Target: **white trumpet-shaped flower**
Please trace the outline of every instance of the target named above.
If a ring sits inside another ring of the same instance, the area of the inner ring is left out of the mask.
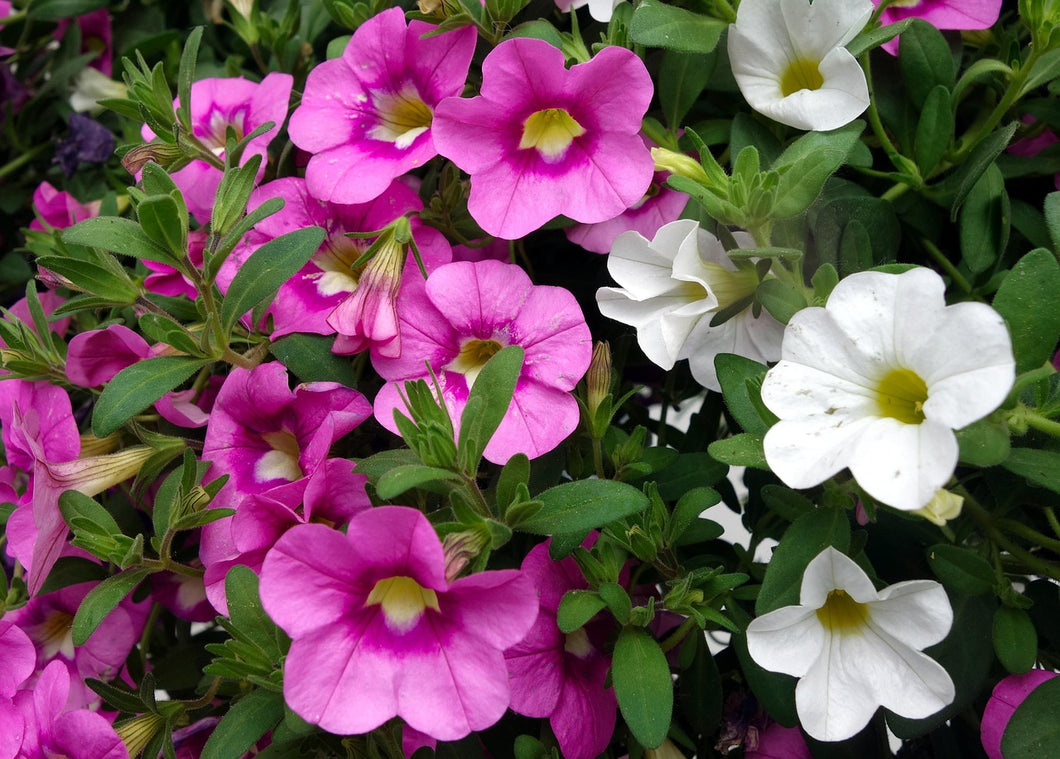
[[[733,75],[744,97],[752,108],[774,120],[799,129],[823,131],[838,128],[852,121],[868,107],[869,99],[866,77],[857,61],[844,46],[863,29],[874,8],[869,0],[798,0],[741,0],[735,24],[729,29],[728,48]]]
[[[900,274],[861,271],[842,280],[831,293],[825,308],[806,308],[793,315],[784,333],[781,361],[766,374],[761,392],[763,402],[779,418],[763,439],[766,461],[773,472],[791,488],[806,488],[817,485],[846,467],[868,495],[895,508],[911,511],[927,505],[953,474],[958,458],[958,444],[954,432],[993,412],[1006,397],[1014,380],[1015,366],[1009,332],[1000,315],[987,304],[967,302],[946,306],[942,277],[927,268],[915,268]]]
[[[693,376],[703,387],[720,392],[713,359],[720,353],[734,353],[763,363],[779,359],[783,326],[764,311],[755,317],[750,306],[717,326],[710,326],[715,315],[754,294],[760,279],[754,267],[738,268],[732,263],[719,240],[692,220],[677,220],[661,227],[651,242],[637,232],[625,232],[617,237],[608,258],[608,271],[621,287],[599,289],[596,296],[602,315],[637,328],[638,342],[648,359],[669,371],[677,360],[688,358]],[[736,232],[737,243],[748,246],[753,244],[749,234]]]
[[[809,563],[802,578],[799,604],[783,607],[752,620],[747,629],[747,647],[752,658],[763,668],[800,678],[795,691],[799,722],[809,735],[821,741],[842,741],[860,732],[880,705],[901,716],[913,719],[929,717],[954,701],[954,684],[945,669],[921,650],[945,639],[954,618],[948,597],[940,584],[926,579],[901,582],[877,591],[864,571],[848,557],[829,546]]]

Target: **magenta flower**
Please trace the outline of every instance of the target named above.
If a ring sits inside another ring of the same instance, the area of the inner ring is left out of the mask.
[[[311,194],[319,199],[342,204],[366,203],[384,192],[393,180],[436,156],[432,123],[436,106],[445,98],[461,94],[477,40],[473,25],[429,37],[436,27],[415,20],[406,26],[403,10],[394,8],[375,15],[356,30],[341,57],[321,63],[310,72],[300,106],[293,112],[288,130],[294,144],[314,154],[307,167],[306,178]]]
[[[75,23],[80,27],[81,41],[81,53],[95,53],[99,54],[87,64],[109,77],[113,74],[112,26],[109,9],[105,8],[100,9],[74,18],[63,18],[59,20],[55,33],[56,39],[62,39],[71,24]]]
[[[998,19],[1003,0],[904,0],[900,2],[894,2],[880,13],[881,24],[890,24],[909,18],[919,18],[941,30],[980,30],[990,28]],[[893,55],[897,54],[900,38],[895,38],[881,46]],[[874,5],[879,6],[882,0],[873,0]]]
[[[192,282],[175,268],[164,263],[144,260],[143,265],[152,272],[144,280],[144,287],[151,291],[165,296],[176,297],[184,295],[193,300],[197,297],[197,290]],[[204,262],[204,250],[207,240],[207,232],[203,229],[189,231],[187,256],[190,263],[198,269],[202,269]]]
[[[101,201],[93,201],[83,204],[67,192],[58,190],[46,181],[40,184],[34,192],[32,202],[36,217],[29,225],[30,230],[43,230],[47,228],[63,229],[83,220],[99,215]]]
[[[654,163],[640,136],[641,123],[654,91],[650,77],[639,57],[623,47],[606,47],[590,61],[565,70],[563,52],[540,39],[516,38],[500,43],[484,60],[481,95],[470,99],[452,98],[442,102],[435,113],[434,133],[439,152],[472,176],[468,210],[486,232],[509,240],[524,236],[560,213],[582,223],[595,223],[614,217],[640,201],[651,183]]]
[[[488,571],[446,582],[443,548],[431,524],[420,512],[406,507],[384,506],[362,512],[351,521],[346,535],[318,524],[298,526],[286,533],[265,559],[260,587],[264,610],[293,638],[285,666],[284,695],[287,704],[304,719],[337,734],[364,734],[398,715],[416,730],[442,741],[456,740],[495,723],[507,709],[510,694],[503,651],[521,640],[533,623],[538,610],[531,581],[518,570]]]
[[[587,370],[591,356],[591,336],[578,304],[570,292],[558,287],[533,285],[521,267],[490,260],[476,262],[457,262],[440,267],[425,282],[409,288],[400,317],[402,355],[391,358],[372,353],[372,364],[387,383],[376,396],[373,413],[382,425],[396,432],[393,410],[406,411],[399,392],[403,380],[425,379],[432,384],[426,363],[437,377],[451,417],[456,427],[473,383],[485,362],[504,347],[519,344],[526,353],[511,405],[483,455],[493,463],[504,463],[518,451],[535,458],[553,449],[576,428],[579,418],[577,403],[569,393]]]
[[[242,157],[243,164],[252,156],[259,155],[263,160],[258,179],[264,172],[268,144],[286,118],[293,80],[289,74],[271,72],[258,84],[242,78],[207,78],[193,83],[191,91],[191,118],[193,134],[209,149],[223,159],[227,127],[232,126],[239,140],[267,122],[275,122],[274,128],[250,142]],[[189,212],[202,224],[210,220],[216,192],[222,175],[220,170],[202,161],[194,161],[171,176],[184,196]],[[154,133],[145,125],[141,133],[145,140],[154,139]]]
[[[139,334],[121,325],[113,324],[103,329],[79,333],[70,340],[66,363],[66,375],[70,382],[81,387],[95,387],[108,382],[123,369],[148,357],[152,353],[151,348]]]
[[[587,589],[588,585],[574,560],[569,557],[559,562],[549,559],[547,541],[534,547],[523,560],[521,570],[533,580],[538,592],[540,608],[536,622],[524,640],[506,651],[512,694],[511,710],[532,717],[548,717],[565,759],[593,759],[607,748],[615,726],[617,702],[613,689],[604,685],[612,661],[603,651],[603,644],[613,624],[602,618],[572,633],[562,634],[557,624],[557,612],[563,595],[571,589]]]
[[[983,711],[981,725],[981,743],[989,759],[1003,759],[1001,748],[1004,732],[1015,711],[1036,688],[1046,681],[1056,677],[1056,672],[1038,669],[1033,669],[1025,673],[1017,675],[1010,675],[1001,680],[995,687],[987,704]]]
[[[23,630],[7,617],[0,619],[0,699],[9,698],[15,694],[22,683],[33,674],[36,666],[36,652],[32,642]]]

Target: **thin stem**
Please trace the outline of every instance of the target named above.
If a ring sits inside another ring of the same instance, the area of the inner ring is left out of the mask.
[[[998,527],[1008,532],[1019,536],[1053,552],[1060,554],[1060,540],[1049,537],[1035,530],[1024,523],[1008,519],[1001,519],[996,522]]]
[[[52,147],[50,143],[43,143],[30,150],[22,153],[17,157],[0,168],[0,178],[7,176],[33,160],[46,150]]]
[[[870,101],[866,113],[874,133],[892,164],[902,173],[906,173],[911,169],[916,170],[915,165],[903,156],[888,136],[880,118],[876,105],[876,99],[874,95],[869,54],[864,52],[858,59],[865,73],[868,88]]]
[[[592,437],[592,446],[594,463],[594,467],[597,477],[602,480],[606,478],[604,467],[602,448],[602,442],[600,438]]]
[[[964,276],[948,258],[930,241],[922,238],[921,243],[935,262],[939,264],[953,280],[956,285],[965,293],[970,295],[973,291],[972,286]]]
[[[692,628],[697,627],[697,623],[695,617],[690,616],[684,620],[684,622],[659,645],[664,654],[683,641]]]
[[[154,602],[152,606],[139,641],[139,650],[141,665],[146,669],[149,645],[150,639],[155,628],[155,624],[162,609],[161,604]]]
[[[1060,437],[1060,423],[1050,419],[1030,409],[1026,409],[1021,417],[1027,425],[1037,430],[1055,437]]]
[[[1056,374],[1057,370],[1051,363],[1047,363],[1038,368],[1024,373],[1017,377],[1003,405],[1006,406],[1016,402],[1025,387]]]
[[[1060,539],[1060,522],[1058,520],[1054,510],[1052,507],[1044,507],[1043,510],[1045,517],[1055,535]]]

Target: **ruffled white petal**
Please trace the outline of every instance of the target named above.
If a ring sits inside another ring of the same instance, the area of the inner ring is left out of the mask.
[[[927,504],[938,489],[944,486],[954,472],[958,457],[958,446],[955,435],[949,428],[930,421],[917,425],[907,424],[891,418],[879,418],[861,431],[850,454],[849,468],[856,481],[869,495],[886,504],[902,510],[916,510]]]
[[[857,659],[852,656],[853,643],[861,639],[857,636],[833,636],[827,636],[822,654],[796,686],[796,706],[801,726],[810,736],[823,741],[840,741],[856,735],[869,721],[879,705],[874,696],[873,689],[866,686],[865,677],[870,666],[874,671],[876,663]]]
[[[939,583],[928,580],[915,580],[898,583],[879,591],[879,600],[870,605],[870,622],[874,628],[900,639],[905,643],[919,650],[935,645],[944,639],[952,627],[953,613],[947,594]]]
[[[826,548],[807,565],[800,588],[800,604],[816,609],[824,605],[831,590],[840,589],[858,603],[869,603],[877,600],[877,592],[868,576],[855,562],[844,554],[830,546]]]
[[[748,651],[754,661],[767,670],[802,677],[817,660],[826,641],[826,632],[818,619],[814,608],[801,606],[787,606],[756,618],[749,623],[746,633]]]

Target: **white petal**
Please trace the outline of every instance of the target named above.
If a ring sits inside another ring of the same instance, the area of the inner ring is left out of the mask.
[[[854,443],[876,420],[870,417],[855,418],[851,417],[837,418],[820,415],[803,419],[782,420],[771,427],[764,437],[765,458],[771,470],[788,486],[799,489],[815,486],[847,467]]]
[[[809,563],[804,573],[800,589],[800,604],[815,609],[821,608],[825,603],[829,592],[836,589],[842,589],[855,601],[862,603],[877,601],[877,592],[869,577],[852,559],[829,545]]]
[[[688,338],[678,358],[688,358],[693,376],[703,387],[720,392],[714,361],[719,353],[732,353],[763,363],[775,361],[779,358],[784,326],[764,311],[757,320],[752,316],[751,309],[747,310],[717,327],[710,327],[710,319],[707,315],[699,321]]]
[[[854,736],[867,724],[879,706],[870,689],[865,686],[861,667],[870,664],[853,657],[848,644],[861,636],[834,636],[826,636],[823,653],[796,686],[796,705],[800,723],[810,736],[823,741],[840,741]]]
[[[695,221],[686,220],[685,224],[679,226],[667,225],[660,229],[652,243],[638,233],[631,231],[620,234],[614,241],[607,263],[609,273],[616,282],[629,291],[632,297],[641,300],[657,296],[673,289],[677,285],[672,278],[672,264],[681,240],[688,236],[688,225],[697,226]]]
[[[879,379],[893,364],[891,341],[870,327],[860,333],[854,331],[844,315],[834,315],[831,309],[813,307],[801,310],[792,317],[785,331],[782,349],[782,359],[808,366],[860,385],[874,393]],[[882,311],[866,303],[865,308],[881,314],[881,318],[887,318]]]
[[[906,424],[891,418],[879,418],[854,441],[854,449],[850,452],[849,467],[857,483],[874,498],[886,504],[902,510],[916,510],[927,504],[938,489],[944,486],[954,472],[958,456],[958,447],[955,434],[948,428],[928,420],[918,425]]]
[[[871,623],[864,635],[849,635],[844,640],[844,655],[849,655],[859,668],[859,673],[876,703],[902,716],[914,719],[925,718],[939,711],[953,701],[955,692],[952,680],[944,668],[929,656],[913,649],[884,631],[872,628]]]
[[[915,580],[898,583],[879,591],[879,600],[870,604],[870,624],[877,629],[888,634],[914,649],[920,650],[940,642],[946,637],[952,626],[953,612],[946,592],[939,583],[929,580]]]
[[[764,379],[761,394],[764,404],[781,419],[798,419],[816,415],[842,418],[875,415],[878,409],[875,390],[860,383],[865,380],[854,382],[829,373],[827,368],[808,363],[791,361],[784,359],[769,370]]]
[[[803,56],[823,57],[828,51],[844,45],[855,37],[864,27],[873,12],[873,6],[870,0],[813,0],[812,5],[805,0],[781,0],[780,4],[782,13],[795,49]]]
[[[815,609],[801,606],[786,606],[756,618],[749,623],[746,633],[748,651],[754,661],[764,669],[800,677],[804,675],[818,658],[825,642],[826,633],[816,616]]]

